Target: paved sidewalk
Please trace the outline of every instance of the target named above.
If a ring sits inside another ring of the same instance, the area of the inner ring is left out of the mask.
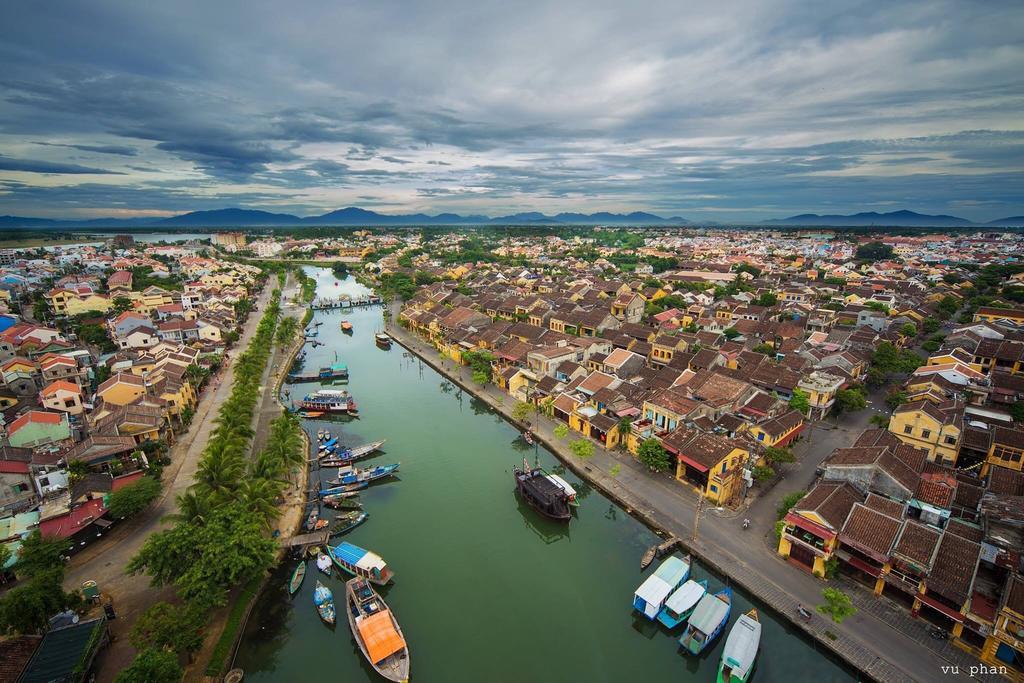
[[[750,530],[743,530],[739,516],[714,508],[706,508],[700,521],[700,539],[691,541],[696,511],[696,494],[679,485],[670,475],[654,475],[627,453],[596,447],[594,456],[583,461],[572,455],[567,442],[553,435],[558,423],[542,416],[532,416],[531,430],[575,472],[603,490],[630,512],[655,528],[681,538],[704,561],[782,614],[791,615],[797,603],[813,606],[821,602],[822,581],[789,565],[774,552],[774,507],[779,495],[767,495],[757,503],[773,510],[768,518],[759,512]],[[797,620],[793,624],[838,653],[874,679],[882,681],[908,681],[957,680],[957,675],[944,675],[939,668],[945,664],[968,665],[977,661],[960,650],[928,638],[925,626],[920,620],[888,621],[866,609],[837,625],[817,614],[809,623]],[[473,383],[469,369],[455,363],[393,321],[388,331],[402,345],[510,419],[515,401],[494,386],[480,387]],[[849,429],[851,443],[860,430]],[[391,315],[397,316],[397,305]]]

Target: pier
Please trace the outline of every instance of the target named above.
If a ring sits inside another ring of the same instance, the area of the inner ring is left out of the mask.
[[[347,298],[327,299],[317,299],[312,302],[310,307],[314,310],[349,309],[381,304],[384,301],[379,297],[374,295],[356,299]]]

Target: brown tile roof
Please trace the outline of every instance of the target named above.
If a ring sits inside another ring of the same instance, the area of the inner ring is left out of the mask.
[[[910,564],[916,569],[923,572],[930,571],[938,544],[941,537],[941,532],[934,528],[913,520],[907,520],[904,524],[892,552],[895,557]]]
[[[870,555],[881,562],[887,560],[891,549],[901,525],[901,521],[858,503],[854,505],[843,527],[840,537],[841,542]]]
[[[861,502],[862,496],[853,486],[847,483],[831,483],[823,482],[814,487],[794,506],[793,511],[801,511],[814,512],[819,516],[833,529],[838,531],[846,520],[854,504]]]
[[[863,504],[872,509],[894,518],[901,519],[904,515],[905,505],[899,502],[874,493],[869,493]]]
[[[968,597],[972,586],[981,552],[981,547],[979,543],[959,536],[948,529],[943,535],[936,554],[932,570],[927,580],[928,592],[936,592],[956,604],[963,604]]]

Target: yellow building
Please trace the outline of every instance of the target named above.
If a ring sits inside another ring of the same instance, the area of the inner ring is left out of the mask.
[[[719,435],[686,428],[680,428],[663,437],[661,441],[666,450],[676,461],[676,480],[691,487],[716,505],[725,505],[737,502],[744,486],[742,471],[750,457],[748,449],[739,442]]]
[[[1024,680],[1024,577],[1012,572],[1008,577],[1007,584],[1004,589],[992,632],[987,638],[981,653],[981,660],[992,667],[1001,667],[1007,670],[1000,672],[1010,680],[1019,683]]]
[[[830,411],[835,402],[836,395],[846,381],[843,377],[816,370],[801,379],[798,383],[798,388],[807,394],[810,407],[810,419],[821,419]]]
[[[1007,320],[1019,325],[1024,324],[1024,310],[989,307],[980,307],[974,315],[973,322],[995,322],[999,320]]]
[[[99,386],[96,393],[97,397],[109,404],[123,406],[134,402],[146,394],[145,382],[142,378],[130,373],[119,372],[113,375]]]
[[[863,499],[860,493],[849,483],[826,482],[817,485],[795,504],[783,519],[778,548],[778,553],[795,565],[821,578],[826,575],[826,563],[832,556],[838,544],[838,536],[852,507]]]
[[[798,436],[805,423],[805,418],[799,411],[791,410],[776,418],[751,426],[748,430],[752,437],[765,447],[786,448]]]
[[[938,404],[925,400],[918,400],[900,406],[893,412],[888,429],[903,442],[927,451],[929,460],[954,467],[959,453],[963,423],[964,405],[961,400],[951,400]]]
[[[91,312],[97,312],[104,313],[110,310],[113,304],[108,297],[94,292],[89,287],[80,287],[75,289],[60,287],[52,290],[45,295],[54,314],[60,316],[73,316]]]
[[[986,476],[992,467],[1001,467],[1020,472],[1024,467],[1024,430],[1010,427],[997,426],[993,430],[990,444],[982,470],[982,476]]]

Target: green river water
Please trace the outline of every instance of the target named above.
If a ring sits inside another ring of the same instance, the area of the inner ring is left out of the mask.
[[[402,463],[398,477],[364,491],[360,498],[370,518],[343,539],[379,553],[396,573],[394,582],[380,591],[400,621],[411,651],[411,680],[423,682],[714,681],[725,634],[698,658],[680,653],[674,634],[632,612],[632,593],[647,575],[639,571],[640,556],[658,537],[572,473],[562,473],[578,491],[583,502],[569,525],[547,521],[518,500],[510,470],[525,457],[562,474],[556,457],[544,449],[528,448],[512,425],[395,344],[389,352],[376,348],[372,336],[383,324],[380,306],[354,311],[318,311],[320,347],[306,346],[306,370],[341,361],[350,367],[349,388],[361,409],[359,419],[304,422],[311,433],[326,427],[347,446],[386,438],[385,451],[362,464]],[[343,612],[344,576],[322,577],[311,561],[305,582],[294,598],[287,595],[286,584],[296,561],[288,560],[278,569],[249,618],[236,660],[248,681],[379,681],[352,639]],[[764,626],[761,648],[752,680],[758,683],[806,681],[853,681],[857,676],[756,603]],[[339,604],[339,622],[333,630],[319,620],[311,599],[317,577],[330,586]],[[318,296],[367,291],[350,279],[337,286],[330,270],[309,268],[318,281]],[[730,625],[753,604],[746,595],[735,593]],[[693,577],[709,578],[712,591],[724,582],[695,564]],[[300,398],[318,385],[291,385],[292,396]],[[354,324],[354,335],[342,335],[338,325],[344,317]]]

